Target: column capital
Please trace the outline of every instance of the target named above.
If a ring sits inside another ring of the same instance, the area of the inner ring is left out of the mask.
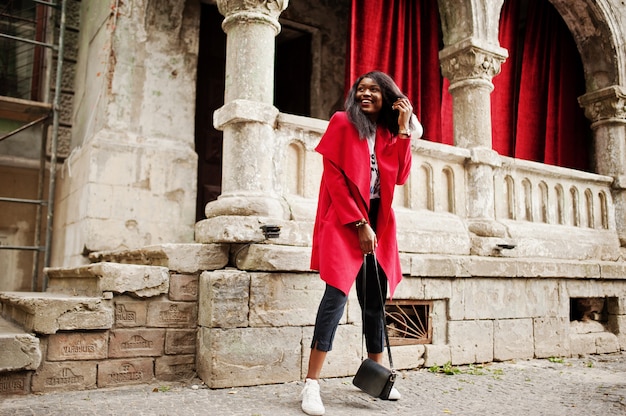
[[[451,88],[454,88],[456,84],[463,81],[476,80],[483,80],[491,84],[491,79],[500,72],[502,64],[508,56],[508,52],[504,49],[497,46],[484,44],[477,39],[469,38],[447,47],[440,51],[439,55],[443,75],[450,80]]]
[[[626,123],[626,88],[615,85],[588,93],[578,98],[580,106],[584,109],[586,117],[592,121],[592,127],[596,127],[597,125],[609,122]]]
[[[224,31],[228,33],[228,29],[234,22],[241,21],[251,21],[264,22],[273,26],[278,34],[280,30],[280,25],[277,19],[283,11],[287,8],[289,0],[217,0],[218,10],[225,18],[222,24]]]

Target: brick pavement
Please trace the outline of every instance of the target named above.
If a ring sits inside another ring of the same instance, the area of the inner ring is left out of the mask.
[[[397,384],[404,397],[399,402],[388,402],[372,399],[352,386],[350,378],[327,379],[321,381],[322,396],[329,416],[366,415],[516,415],[565,415],[569,416],[626,415],[626,353],[591,356],[554,362],[546,359],[489,364],[482,366],[461,366],[452,368],[457,374],[450,375],[425,369],[402,372]],[[170,383],[122,387],[85,391],[6,397],[0,402],[0,415],[134,415],[215,415],[268,416],[301,415],[299,396],[301,383],[212,390],[197,384],[197,389],[192,388],[192,383]]]

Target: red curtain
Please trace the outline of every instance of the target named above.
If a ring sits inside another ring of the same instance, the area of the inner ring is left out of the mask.
[[[492,111],[493,148],[503,155],[585,170],[589,170],[590,138],[589,124],[577,102],[577,97],[584,94],[584,81],[582,65],[571,34],[553,6],[547,1],[505,0],[499,26],[500,44],[509,51],[509,57],[502,67],[502,72],[493,79],[495,89],[491,95]],[[453,145],[452,116],[452,100],[448,88],[448,81],[442,78],[437,54],[441,47],[439,29],[440,21],[436,2],[431,0],[352,0],[346,72],[346,91],[362,73],[378,69],[391,75],[410,98],[425,130],[424,139]],[[520,8],[527,3],[528,10]]]
[[[440,116],[442,79],[438,61],[439,41],[439,16],[436,2],[428,0],[352,0],[350,28],[348,39],[348,56],[346,68],[346,91],[361,74],[374,70],[380,70],[390,75],[407,95],[413,104],[415,113],[419,118],[424,127],[424,139],[441,142],[441,121]]]
[[[508,50],[509,58],[502,64],[500,74],[493,78],[494,90],[491,95],[492,137],[492,148],[502,155],[513,156],[515,147],[516,112],[518,96],[518,91],[519,68],[515,59],[518,55],[518,51],[520,11],[520,0],[504,1],[499,24],[499,45]]]
[[[574,42],[568,29],[559,14],[549,2],[529,1],[524,32],[520,31],[520,0],[507,0],[504,4],[500,25],[500,44],[509,51],[509,58],[502,68],[502,73],[493,79],[495,87],[492,98],[493,148],[501,154],[518,158],[584,170],[589,170],[590,127],[576,98],[584,93],[584,79],[582,65]],[[521,36],[523,40],[522,51],[517,46]]]
[[[441,131],[442,136],[440,142],[449,145],[454,145],[453,122],[453,102],[451,93],[449,91],[450,84],[448,78],[443,78],[443,85],[441,94],[442,100],[440,115],[442,120]]]

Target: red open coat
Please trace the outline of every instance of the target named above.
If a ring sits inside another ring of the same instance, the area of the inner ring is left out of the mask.
[[[354,222],[362,218],[368,218],[370,185],[370,158],[367,140],[361,139],[355,126],[349,121],[345,112],[337,112],[332,116],[327,129],[316,149],[323,157],[324,168],[321,183],[312,246],[311,269],[319,270],[322,280],[348,294],[363,262],[358,235]],[[391,206],[396,185],[402,185],[409,176],[411,163],[410,139],[400,139],[392,136],[388,130],[379,127],[376,134],[375,147],[380,179],[380,205],[377,222],[377,233],[378,245],[376,249],[377,260],[388,276],[390,298],[402,277],[397,243],[395,217]]]

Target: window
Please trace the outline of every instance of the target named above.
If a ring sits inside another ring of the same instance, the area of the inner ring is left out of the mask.
[[[0,37],[0,95],[29,100],[38,101],[42,99],[40,92],[44,76],[43,69],[44,46],[38,45],[32,42],[45,42],[45,27],[47,7],[38,4],[33,0],[9,0],[7,4],[0,9],[0,33],[4,35]]]

